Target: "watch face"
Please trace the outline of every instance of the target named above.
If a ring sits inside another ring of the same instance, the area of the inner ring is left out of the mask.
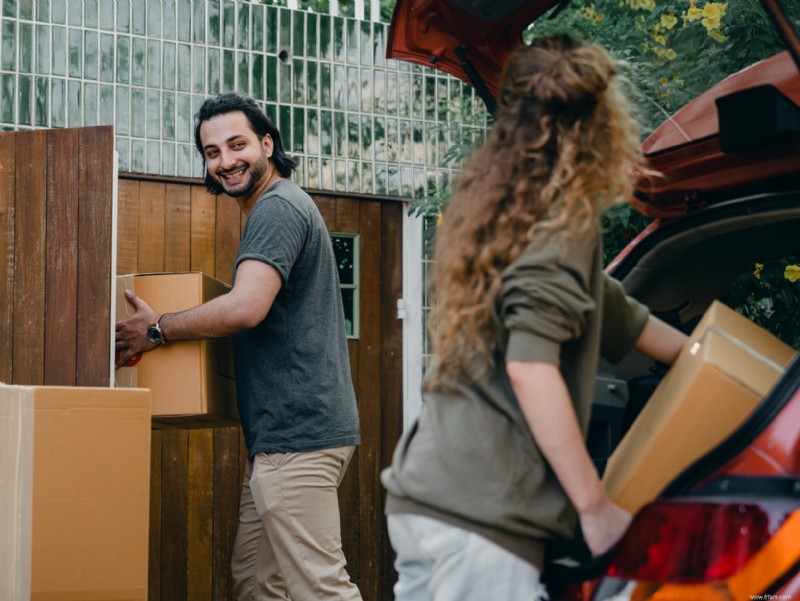
[[[163,334],[160,329],[156,325],[152,325],[147,327],[147,335],[149,340],[153,343],[159,345],[164,343],[164,339]]]

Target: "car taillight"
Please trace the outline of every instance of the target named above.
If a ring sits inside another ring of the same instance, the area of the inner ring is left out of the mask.
[[[607,575],[625,579],[655,582],[690,583],[711,582],[726,579],[744,566],[768,541],[775,525],[768,512],[759,505],[743,503],[685,502],[656,502],[645,507],[637,514],[619,546]]]

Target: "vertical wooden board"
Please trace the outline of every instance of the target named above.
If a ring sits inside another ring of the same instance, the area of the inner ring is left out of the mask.
[[[362,201],[360,209],[360,248],[361,270],[359,365],[359,409],[361,420],[361,442],[358,465],[360,482],[359,513],[361,590],[364,597],[370,599],[379,599],[381,540],[375,534],[381,531],[383,516],[381,501],[382,488],[380,483],[381,433],[381,383],[380,378],[381,354],[381,204],[377,201]]]
[[[215,240],[216,228],[216,197],[199,187],[193,187],[191,193],[191,270],[196,271],[201,271],[208,274],[214,273],[216,266],[215,252],[216,246]]]
[[[42,385],[44,381],[44,350],[45,284],[46,262],[45,252],[47,187],[47,151],[45,130],[17,133],[16,156],[16,195],[21,201],[16,203],[15,220],[15,265],[13,373],[11,384]]]
[[[15,257],[15,199],[16,177],[16,133],[0,133],[0,382],[10,383],[12,379],[14,299]]]
[[[363,202],[350,198],[338,198],[336,201],[336,221],[335,232],[358,232],[360,227],[359,218],[360,207]]]
[[[212,601],[213,554],[212,549],[214,462],[214,429],[210,427],[188,429],[189,442],[188,453],[188,508],[187,581],[188,599],[192,601]]]
[[[239,428],[237,425],[215,428],[214,433],[213,500],[213,601],[233,601],[233,586],[230,569],[230,561],[238,525],[238,510],[241,481],[239,474]]]
[[[77,372],[77,335],[79,223],[78,218],[79,181],[74,159],[78,154],[79,133],[74,128],[47,131],[47,225],[46,229],[45,338],[44,381],[46,385],[72,386],[76,384]]]
[[[165,257],[166,189],[165,184],[156,182],[142,181],[140,185],[139,206],[138,271],[143,273],[156,272],[163,272],[165,268]]]
[[[190,232],[191,226],[191,188],[183,184],[166,184],[165,189],[165,250],[164,267],[167,272],[178,272],[190,270],[191,258]]]
[[[138,261],[139,247],[139,239],[140,181],[128,179],[119,179],[118,185],[117,250],[117,275],[139,273]]]
[[[82,386],[108,386],[110,382],[111,361],[110,354],[111,327],[112,261],[112,232],[114,216],[113,205],[114,139],[112,126],[80,128],[78,146],[78,182],[79,190],[78,221],[78,298],[76,384]]]
[[[232,198],[226,195],[217,196],[216,207],[217,213],[215,243],[215,267],[214,274],[216,278],[227,283],[231,283],[232,271],[242,234],[242,227],[241,223],[242,213],[237,202]]]
[[[162,486],[162,459],[163,447],[162,440],[164,428],[154,421],[151,432],[151,463],[150,486],[150,512],[149,535],[148,592],[148,601],[161,601],[161,562],[162,556],[161,552],[162,542],[161,530],[162,500],[163,491]]]
[[[396,312],[396,300],[402,297],[403,285],[403,206],[399,203],[383,203],[382,208],[381,240],[382,244],[381,269],[382,277],[381,292],[382,296],[381,335],[381,381],[381,470],[390,464],[395,446],[402,433],[403,425],[403,325]],[[380,598],[391,598],[391,592],[396,579],[394,568],[394,555],[388,536],[385,520],[381,520],[381,572]],[[385,504],[385,490],[381,489],[381,505]]]
[[[161,555],[161,599],[165,601],[187,601],[188,535],[188,450],[189,441],[188,430],[175,426],[162,431],[162,460]]]
[[[336,199],[327,196],[315,195],[313,199],[319,210],[322,216],[327,228],[331,232],[336,231]]]
[[[359,518],[359,456],[361,451],[359,446],[338,489],[341,523],[342,543],[347,565],[347,570],[354,582],[360,585],[361,578],[359,557],[360,553],[359,541],[360,537]],[[358,380],[358,340],[350,339],[348,343],[348,348],[352,375],[356,398],[359,399]]]

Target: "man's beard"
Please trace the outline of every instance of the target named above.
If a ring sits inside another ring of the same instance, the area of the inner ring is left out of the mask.
[[[243,176],[249,176],[246,180],[235,185],[229,188],[226,184],[227,182],[225,178],[217,172],[217,180],[220,185],[228,196],[235,197],[248,196],[259,183],[263,176],[267,173],[268,165],[268,159],[263,148],[261,150],[261,156],[258,161],[252,164],[248,163]],[[240,167],[225,171],[230,172],[237,171]]]

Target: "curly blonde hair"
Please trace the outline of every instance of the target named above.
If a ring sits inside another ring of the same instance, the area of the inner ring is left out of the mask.
[[[546,228],[561,236],[578,236],[598,227],[601,208],[624,201],[632,194],[635,174],[647,172],[639,148],[639,129],[616,82],[618,67],[603,48],[562,35],[535,39],[531,45],[518,48],[510,59],[503,76],[495,123],[484,146],[475,152],[467,162],[438,229],[432,293],[436,309],[430,314],[429,329],[437,358],[427,385],[439,383],[446,374],[456,375],[478,351],[491,361],[497,344],[490,334],[491,309],[500,288],[503,270],[516,259],[540,228]]]

